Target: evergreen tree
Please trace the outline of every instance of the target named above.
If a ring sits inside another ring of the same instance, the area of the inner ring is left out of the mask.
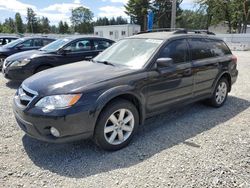
[[[39,22],[37,16],[36,18],[36,13],[32,10],[34,9],[28,8],[27,11],[27,18],[26,16],[27,22],[27,32],[30,33],[38,33],[39,31]]]
[[[41,33],[50,33],[50,23],[49,25],[50,22],[48,18],[46,17],[42,17],[40,21]]]
[[[125,4],[126,14],[128,14],[130,16],[131,20],[131,22],[137,24],[141,25],[141,29],[144,30],[148,29],[147,28],[147,12],[149,8],[149,0],[129,0],[127,4],[126,6]]]
[[[24,26],[20,13],[16,13],[15,15],[15,19],[16,31],[18,33],[24,33]]]

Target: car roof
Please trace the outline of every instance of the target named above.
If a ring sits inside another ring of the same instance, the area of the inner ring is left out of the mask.
[[[14,38],[12,39],[18,39],[20,37],[14,36],[0,36],[0,38],[12,38],[10,39]]]
[[[86,39],[84,38],[89,39],[103,39],[111,41],[113,40],[102,37],[96,36],[87,35],[85,36],[73,36],[63,37],[62,39],[74,40],[81,39]]]
[[[24,40],[33,39],[43,39],[56,40],[55,38],[46,37],[44,36],[45,37],[41,36],[34,36],[30,37],[25,37],[19,38]]]
[[[127,38],[136,38],[153,39],[166,40],[172,38],[177,38],[175,37],[182,38],[193,38],[191,37],[198,38],[209,38],[218,40],[222,40],[218,38],[214,36],[216,35],[207,34],[197,33],[181,33],[174,31],[169,32],[167,31],[161,31],[157,32],[150,32],[140,33]]]

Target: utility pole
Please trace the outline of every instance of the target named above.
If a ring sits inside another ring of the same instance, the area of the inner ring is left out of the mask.
[[[176,27],[176,8],[177,10],[176,4],[176,0],[172,0],[172,5],[171,20],[171,29],[175,29]]]

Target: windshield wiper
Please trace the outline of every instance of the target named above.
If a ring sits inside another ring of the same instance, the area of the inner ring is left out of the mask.
[[[93,62],[100,63],[107,65],[115,66],[115,65],[107,61],[96,61],[92,60]]]

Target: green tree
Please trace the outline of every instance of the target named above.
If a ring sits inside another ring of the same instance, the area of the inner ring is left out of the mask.
[[[27,32],[32,33],[38,33],[39,31],[39,22],[37,16],[36,18],[36,13],[32,10],[34,9],[28,8],[27,11],[27,18],[26,16],[27,22]]]
[[[131,23],[133,23],[141,25],[142,30],[147,30],[147,12],[149,8],[149,0],[129,0],[127,4],[125,5],[125,9],[126,9],[125,13],[130,16],[131,20]]]
[[[198,11],[188,10],[183,10],[181,14],[177,18],[177,27],[179,28],[194,29],[206,29],[206,25],[207,19],[206,13],[196,10]]]
[[[66,34],[64,33],[69,33],[69,27],[67,23],[67,22],[60,21],[58,26],[59,32],[59,33]]]
[[[15,21],[16,29],[17,33],[24,33],[24,26],[20,13],[16,13],[15,16]]]
[[[155,12],[155,17],[154,21],[155,23],[155,27],[162,28],[169,28],[171,27],[171,23],[172,5],[172,0],[154,0],[152,3],[154,7],[157,7],[157,9],[153,9],[154,14]],[[177,13],[177,18],[181,15],[182,11],[180,7],[180,5],[182,2],[182,0],[177,0],[176,7],[177,5],[176,15]]]
[[[50,33],[50,22],[48,18],[46,17],[42,17],[40,21],[40,29],[41,27],[40,32],[43,33]]]
[[[7,18],[9,19],[5,19],[5,21],[2,26],[2,32],[5,33],[15,33],[15,22],[13,18]]]
[[[75,32],[84,33],[89,33],[93,32],[93,26],[92,22],[94,14],[87,8],[81,6],[81,7],[76,8],[72,10],[70,19]]]
[[[250,6],[250,0],[199,0],[198,2],[200,6],[200,9],[202,9],[206,11],[207,17],[207,28],[211,25],[215,25],[223,21],[225,21],[228,25],[228,32],[231,33],[236,31],[241,32],[246,32],[247,24],[249,23],[250,11],[249,12]]]

